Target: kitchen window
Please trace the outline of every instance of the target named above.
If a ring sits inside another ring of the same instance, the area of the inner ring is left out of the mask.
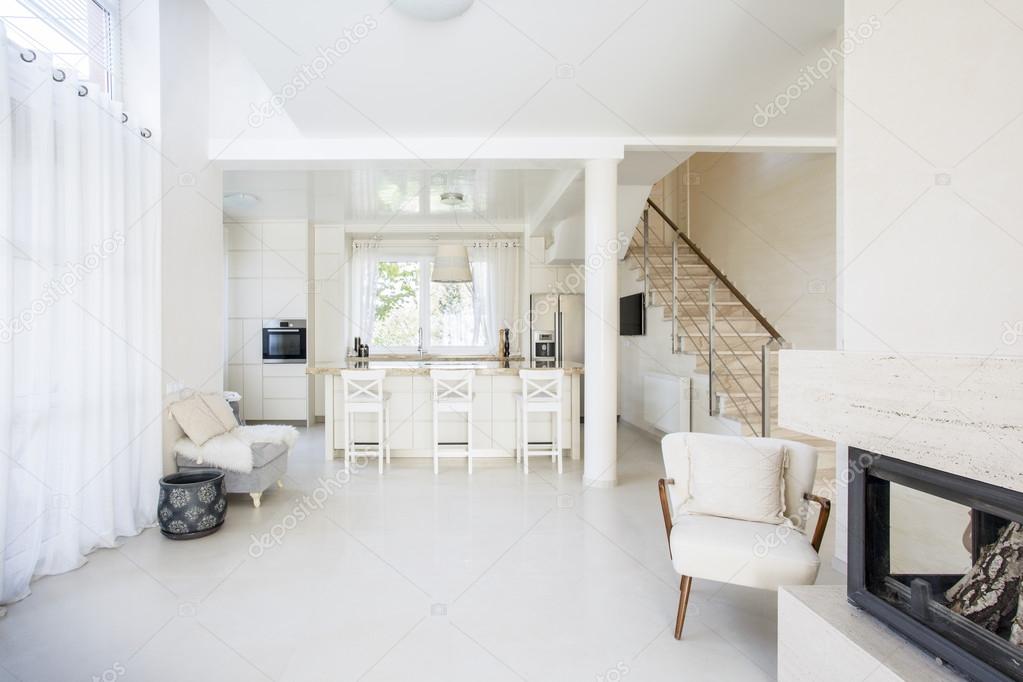
[[[378,259],[376,266],[376,290],[372,344],[373,353],[404,353],[417,351],[420,344],[421,329],[423,351],[439,354],[486,354],[488,350],[483,325],[474,296],[473,283],[446,283],[430,282],[433,256],[387,258]]]

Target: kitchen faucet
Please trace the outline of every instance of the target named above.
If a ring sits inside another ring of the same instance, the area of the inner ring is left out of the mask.
[[[425,353],[423,345],[423,329],[420,325],[418,335],[418,352],[421,360],[423,360]]]

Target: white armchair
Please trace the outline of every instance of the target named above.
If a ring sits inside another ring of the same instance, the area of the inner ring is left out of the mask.
[[[817,450],[811,446],[794,441],[701,434],[676,433],[665,436],[662,442],[662,452],[667,478],[658,480],[659,494],[673,568],[681,575],[680,594],[674,636],[681,639],[692,580],[698,578],[757,588],[774,590],[783,585],[812,584],[816,579],[820,564],[818,553],[830,512],[830,500],[811,494],[817,467]],[[682,508],[688,496],[690,470],[688,438],[697,436],[705,446],[717,439],[776,445],[785,447],[787,463],[783,472],[784,514],[792,524],[779,525],[689,513]],[[811,539],[805,533],[810,501],[817,503],[821,510]]]

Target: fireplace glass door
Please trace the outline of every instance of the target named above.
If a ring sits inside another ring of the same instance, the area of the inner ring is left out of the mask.
[[[857,473],[850,491],[850,598],[971,678],[1023,680],[1023,589],[1023,526],[1017,521],[1023,517],[1023,495],[904,462],[873,456],[863,471]]]

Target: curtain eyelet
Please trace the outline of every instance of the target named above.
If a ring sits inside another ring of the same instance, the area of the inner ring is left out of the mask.
[[[146,128],[142,128],[140,131],[141,137],[148,139],[152,137],[152,133],[150,129]]]
[[[27,63],[30,63],[35,61],[37,57],[36,52],[30,49],[28,49],[20,53],[21,59]]]
[[[127,114],[127,113],[122,112],[122,118],[121,116],[122,123],[126,124],[128,122],[129,118]]]
[[[87,96],[89,91],[86,85],[85,86],[84,84],[79,86],[78,91],[78,96],[83,97]]]
[[[54,69],[52,76],[53,80],[57,82],[62,82],[66,80],[66,73],[61,69]]]

